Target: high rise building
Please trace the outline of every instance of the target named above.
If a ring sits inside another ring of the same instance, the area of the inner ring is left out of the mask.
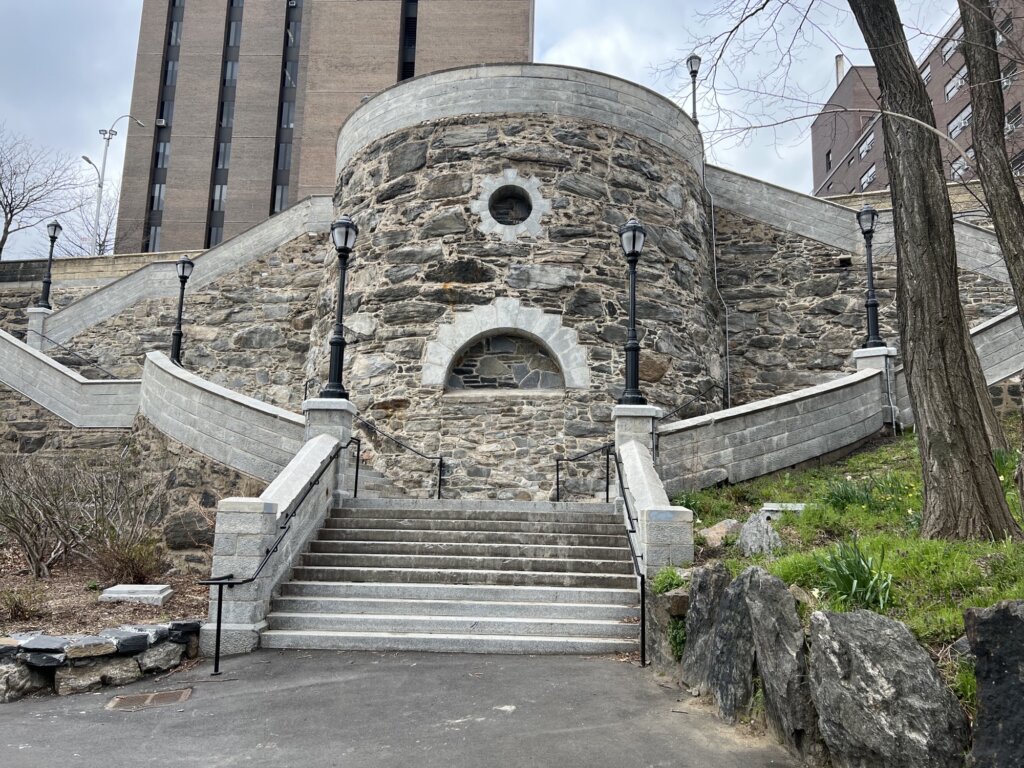
[[[532,61],[534,0],[144,0],[131,110],[147,127],[132,126],[128,133],[117,234],[118,252],[208,248],[245,230],[306,196],[334,192],[335,140],[343,121],[364,99],[414,75],[479,63]]]
[[[857,66],[842,74],[837,70],[837,88],[813,123],[811,131],[812,143],[814,196],[829,196],[884,189],[890,183],[884,157],[884,144],[881,120],[877,113],[878,83],[874,68]],[[964,150],[966,160],[947,142],[940,142],[947,177],[952,181],[974,179],[971,119],[972,111],[966,65],[960,45],[963,32],[958,15],[946,27],[935,43],[918,61],[918,68],[932,101],[937,128],[944,132]],[[1018,61],[1024,48],[1024,24],[1021,20],[1024,0],[997,0],[994,6],[1006,117],[1007,147],[1015,173],[1024,174],[1024,117],[1022,111],[1024,84],[1018,74]]]

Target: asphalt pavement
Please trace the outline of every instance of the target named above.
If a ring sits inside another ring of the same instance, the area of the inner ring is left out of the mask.
[[[798,765],[778,745],[717,722],[705,706],[669,686],[659,684],[649,670],[607,657],[517,656],[266,650],[223,660],[223,675],[211,678],[209,662],[162,678],[148,678],[131,685],[66,697],[44,696],[0,706],[0,766],[7,768],[113,768],[143,766],[273,766],[277,768],[481,768],[485,766],[573,768],[668,766],[675,768],[757,768]],[[192,689],[186,701],[127,712],[108,709],[113,697],[184,689]]]

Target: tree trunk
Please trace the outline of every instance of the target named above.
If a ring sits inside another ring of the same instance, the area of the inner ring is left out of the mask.
[[[958,291],[956,256],[952,217],[937,136],[914,122],[884,116],[885,157],[890,175],[897,257],[897,306],[900,335],[922,463],[924,494],[921,535],[927,538],[999,538],[1018,530],[1011,516],[994,466],[978,393],[984,387],[975,380],[981,368],[969,339]],[[901,113],[934,127],[934,117],[928,95],[909,51],[894,0],[848,0],[867,43],[878,75],[882,108],[888,112]]]
[[[978,173],[1005,262],[1018,309],[1024,305],[1024,209],[1008,157],[1003,129],[1005,118],[1001,72],[997,50],[995,22],[991,5],[977,0],[957,0],[964,31],[961,48],[967,64],[973,115],[973,139]],[[1024,499],[1024,472],[1018,467],[1014,479]]]

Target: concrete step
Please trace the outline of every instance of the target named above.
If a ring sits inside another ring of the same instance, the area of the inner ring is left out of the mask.
[[[328,541],[311,541],[310,552],[320,554],[351,554],[428,556],[433,555],[469,557],[491,557],[536,559],[541,558],[557,558],[567,560],[630,560],[629,550],[621,546],[611,547],[590,547],[579,545],[535,545],[462,542],[457,540],[438,542],[410,541],[405,542],[383,541]]]
[[[293,568],[293,579],[301,581],[352,582],[392,582],[446,584],[486,584],[491,585],[584,587],[626,589],[636,589],[636,577],[631,573],[610,573],[542,571],[498,570],[445,568],[437,566],[411,567],[352,565],[346,567],[301,565]]]
[[[267,648],[397,651],[453,652],[470,653],[521,654],[585,654],[594,655],[632,652],[638,649],[638,641],[618,638],[595,638],[495,635],[432,634],[414,633],[301,631],[269,630],[261,634],[261,646]]]
[[[460,520],[552,523],[597,524],[624,525],[622,516],[613,512],[573,512],[555,513],[543,511],[524,510],[456,509],[432,506],[419,508],[383,508],[375,506],[356,509],[345,508],[332,511],[327,518],[333,520],[382,519],[403,520]],[[393,501],[390,499],[353,499],[353,501],[376,502]]]
[[[494,586],[479,584],[415,583],[375,582],[339,583],[294,580],[281,584],[281,597],[334,598],[360,600],[391,599],[417,601],[451,601],[525,603],[584,604],[614,605],[636,607],[639,599],[635,580],[623,588],[568,587],[556,586]]]
[[[624,524],[620,519],[614,523],[535,522],[525,521],[455,519],[349,517],[343,518],[328,517],[324,522],[324,528],[345,529],[363,528],[376,529],[454,531],[489,531],[507,533],[542,533],[596,535],[623,535],[625,530]]]
[[[271,612],[267,617],[270,630],[285,630],[376,633],[405,633],[463,635],[477,635],[560,636],[634,639],[639,632],[637,624],[603,620],[536,618],[514,618],[483,616],[452,617],[448,616],[412,615],[337,614],[323,613],[315,614]]]
[[[491,511],[522,512],[556,514],[576,513],[595,514],[610,514],[616,512],[613,504],[582,502],[572,502],[514,501],[470,498],[472,499],[415,499],[369,500],[358,499],[348,500],[344,503],[344,510],[372,509],[387,510],[404,510],[413,511],[427,509],[443,509],[468,512]]]
[[[322,528],[317,535],[317,540],[324,542],[334,541],[419,542],[444,542],[457,541],[465,543],[600,547],[626,547],[624,531],[616,534],[554,533],[545,533],[486,531],[411,529],[379,528]]]
[[[638,618],[638,607],[635,603],[630,605],[593,602],[589,603],[515,601],[456,599],[431,599],[345,596],[341,597],[283,596],[273,599],[273,613],[297,614],[400,615],[404,616],[425,615],[436,616],[487,616],[491,618],[516,618],[609,621],[619,622]],[[405,585],[383,585],[391,587],[392,592]],[[357,587],[361,585],[341,585],[347,587]]]
[[[377,568],[382,567],[419,569],[495,570],[537,572],[569,572],[581,574],[597,573],[606,574],[633,574],[633,565],[631,560],[564,559],[547,557],[495,556],[468,556],[429,554],[389,554],[383,553],[361,554],[343,554],[308,552],[300,557],[300,566],[317,567],[336,567],[340,568],[357,567]]]

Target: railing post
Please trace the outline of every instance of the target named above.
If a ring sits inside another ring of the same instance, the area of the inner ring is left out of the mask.
[[[439,500],[441,499],[441,495],[443,480],[443,457],[439,456],[438,459],[438,475],[437,494],[436,498]]]
[[[605,452],[605,503],[610,503],[610,449],[606,447]]]
[[[560,468],[561,460],[560,458],[556,458],[556,502],[560,502]]]
[[[221,642],[222,615],[223,595],[224,584],[222,581],[218,586],[217,621],[216,619],[215,642],[214,670],[211,676],[217,676],[221,674],[219,667]]]
[[[646,579],[643,573],[639,574],[640,584],[640,632],[641,654],[641,667],[647,667],[646,654]]]
[[[358,498],[358,489],[361,460],[361,442],[357,438],[355,441],[357,450],[356,457],[353,492],[353,498]]]

